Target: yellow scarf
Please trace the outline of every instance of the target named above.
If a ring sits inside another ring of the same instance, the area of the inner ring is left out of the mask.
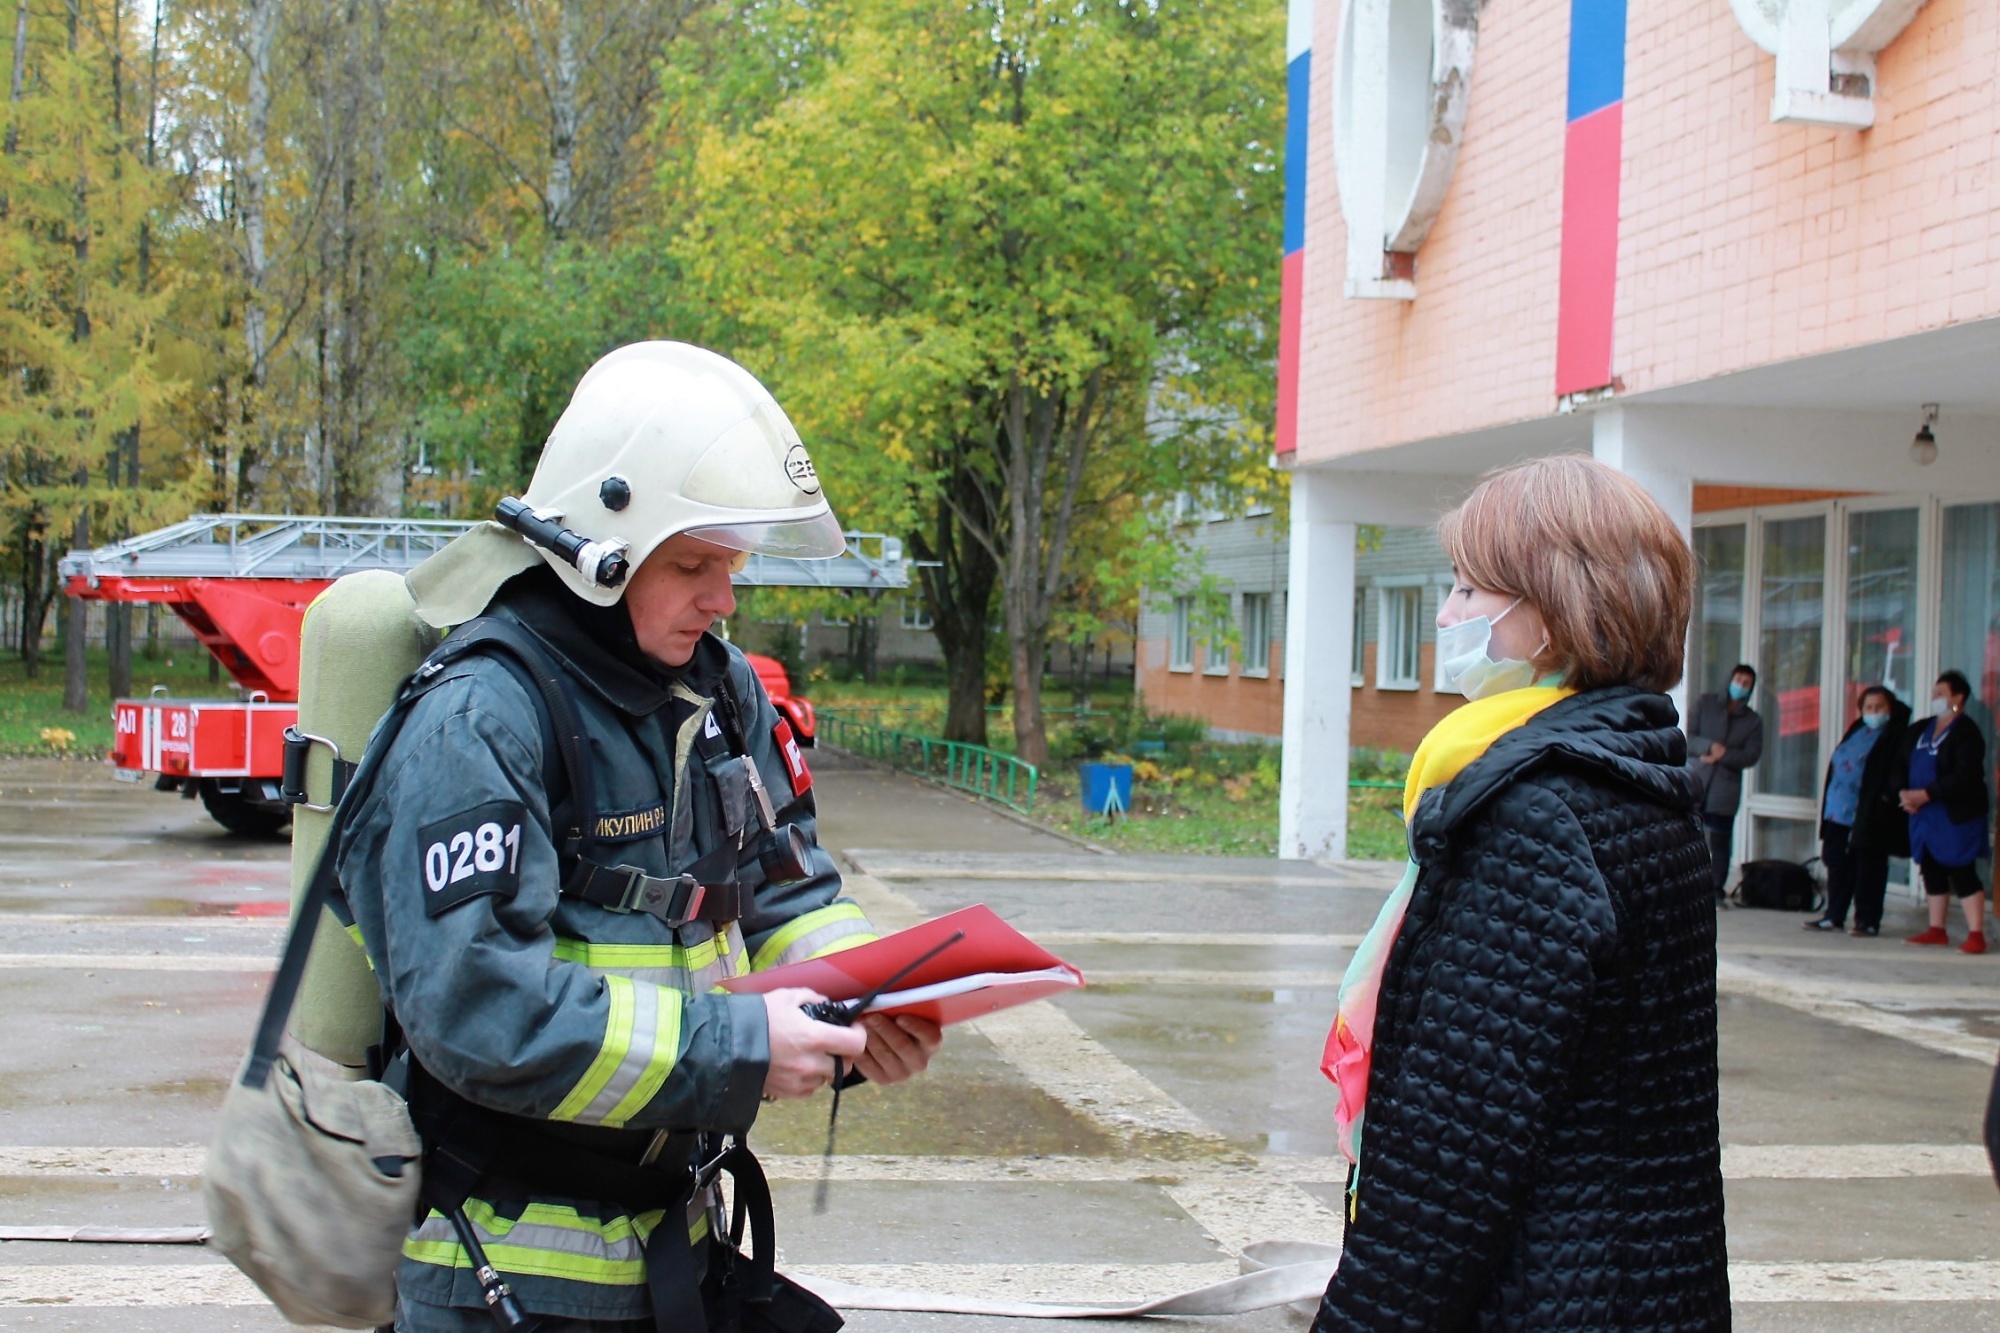
[[[1424,738],[1413,757],[1405,788],[1403,809],[1406,826],[1413,817],[1422,794],[1430,788],[1444,786],[1485,753],[1500,736],[1520,726],[1542,710],[1577,692],[1569,687],[1531,686],[1468,702],[1445,717]]]
[[[1358,1165],[1378,999],[1387,961],[1413,893],[1417,867],[1411,863],[1351,959],[1339,991],[1336,1019],[1325,1046],[1320,1068],[1339,1090],[1335,1113],[1337,1143],[1349,1161]],[[1445,785],[1485,753],[1497,739],[1576,690],[1542,685],[1505,692],[1464,704],[1438,723],[1421,743],[1412,761],[1403,799],[1406,828],[1425,790]]]

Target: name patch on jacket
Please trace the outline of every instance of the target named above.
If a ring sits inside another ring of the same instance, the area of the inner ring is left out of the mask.
[[[419,845],[427,915],[433,917],[471,898],[486,895],[513,898],[520,888],[520,850],[526,815],[522,803],[502,800],[488,803],[420,828]]]
[[[803,755],[802,749],[788,721],[780,717],[773,729],[774,741],[786,767],[795,797],[802,796],[811,788],[813,780]]]
[[[666,827],[668,817],[665,803],[656,804],[628,811],[603,814],[597,819],[593,832],[596,840],[613,842],[635,840],[653,836]]]

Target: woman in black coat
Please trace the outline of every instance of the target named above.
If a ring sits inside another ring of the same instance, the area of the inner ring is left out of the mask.
[[[1986,777],[1985,743],[1976,723],[1965,715],[1971,687],[1963,673],[1949,669],[1938,676],[1931,701],[1932,716],[1925,724],[1911,728],[1896,781],[1902,809],[1907,812],[1910,854],[1918,862],[1927,898],[1929,928],[1906,941],[1916,945],[1946,946],[1949,895],[1959,898],[1969,932],[1960,952],[1979,954],[1988,950],[1982,923],[1985,888],[1977,873],[1977,861],[1988,853],[1989,792]]]
[[[1824,915],[1805,924],[1806,928],[1832,932],[1845,928],[1850,902],[1854,911],[1853,936],[1870,938],[1880,934],[1890,857],[1908,857],[1908,821],[1899,804],[1897,776],[1904,761],[1902,744],[1912,711],[1881,684],[1866,687],[1858,700],[1858,715],[1847,730],[1829,762],[1823,789],[1820,831],[1822,864],[1828,877]]]
[[[1493,474],[1439,528],[1457,580],[1439,615],[1441,668],[1474,700],[1442,722],[1415,758],[1409,792],[1411,868],[1350,968],[1325,1065],[1340,1087],[1342,1146],[1353,1156],[1344,1251],[1320,1308],[1314,1330],[1716,1330],[1730,1323],[1717,1110],[1715,927],[1709,856],[1675,705],[1662,693],[1680,680],[1694,566],[1685,538],[1636,482],[1590,459],[1558,456]]]

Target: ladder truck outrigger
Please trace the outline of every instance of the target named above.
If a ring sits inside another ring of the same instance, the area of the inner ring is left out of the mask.
[[[212,818],[234,833],[276,833],[290,820],[290,809],[281,796],[286,729],[296,724],[302,624],[307,606],[337,577],[364,570],[407,572],[475,524],[452,520],[204,514],[142,536],[66,556],[59,566],[66,594],[92,601],[165,604],[185,622],[236,684],[235,698],[175,698],[156,686],[150,697],[119,699],[113,705],[114,743],[109,757],[119,776],[136,782],[151,774],[157,789],[200,799]],[[829,561],[803,561],[754,554],[733,580],[737,585],[814,587],[871,593],[906,588],[909,580],[899,538],[849,531],[846,554]],[[810,702],[793,695],[785,671],[777,661],[752,654],[749,661],[803,743],[811,746],[817,725]]]

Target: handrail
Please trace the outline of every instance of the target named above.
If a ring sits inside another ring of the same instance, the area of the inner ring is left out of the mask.
[[[819,741],[908,771],[912,771],[1027,814],[1032,810],[1039,775],[1036,766],[986,747],[877,726],[821,709],[817,714]]]

